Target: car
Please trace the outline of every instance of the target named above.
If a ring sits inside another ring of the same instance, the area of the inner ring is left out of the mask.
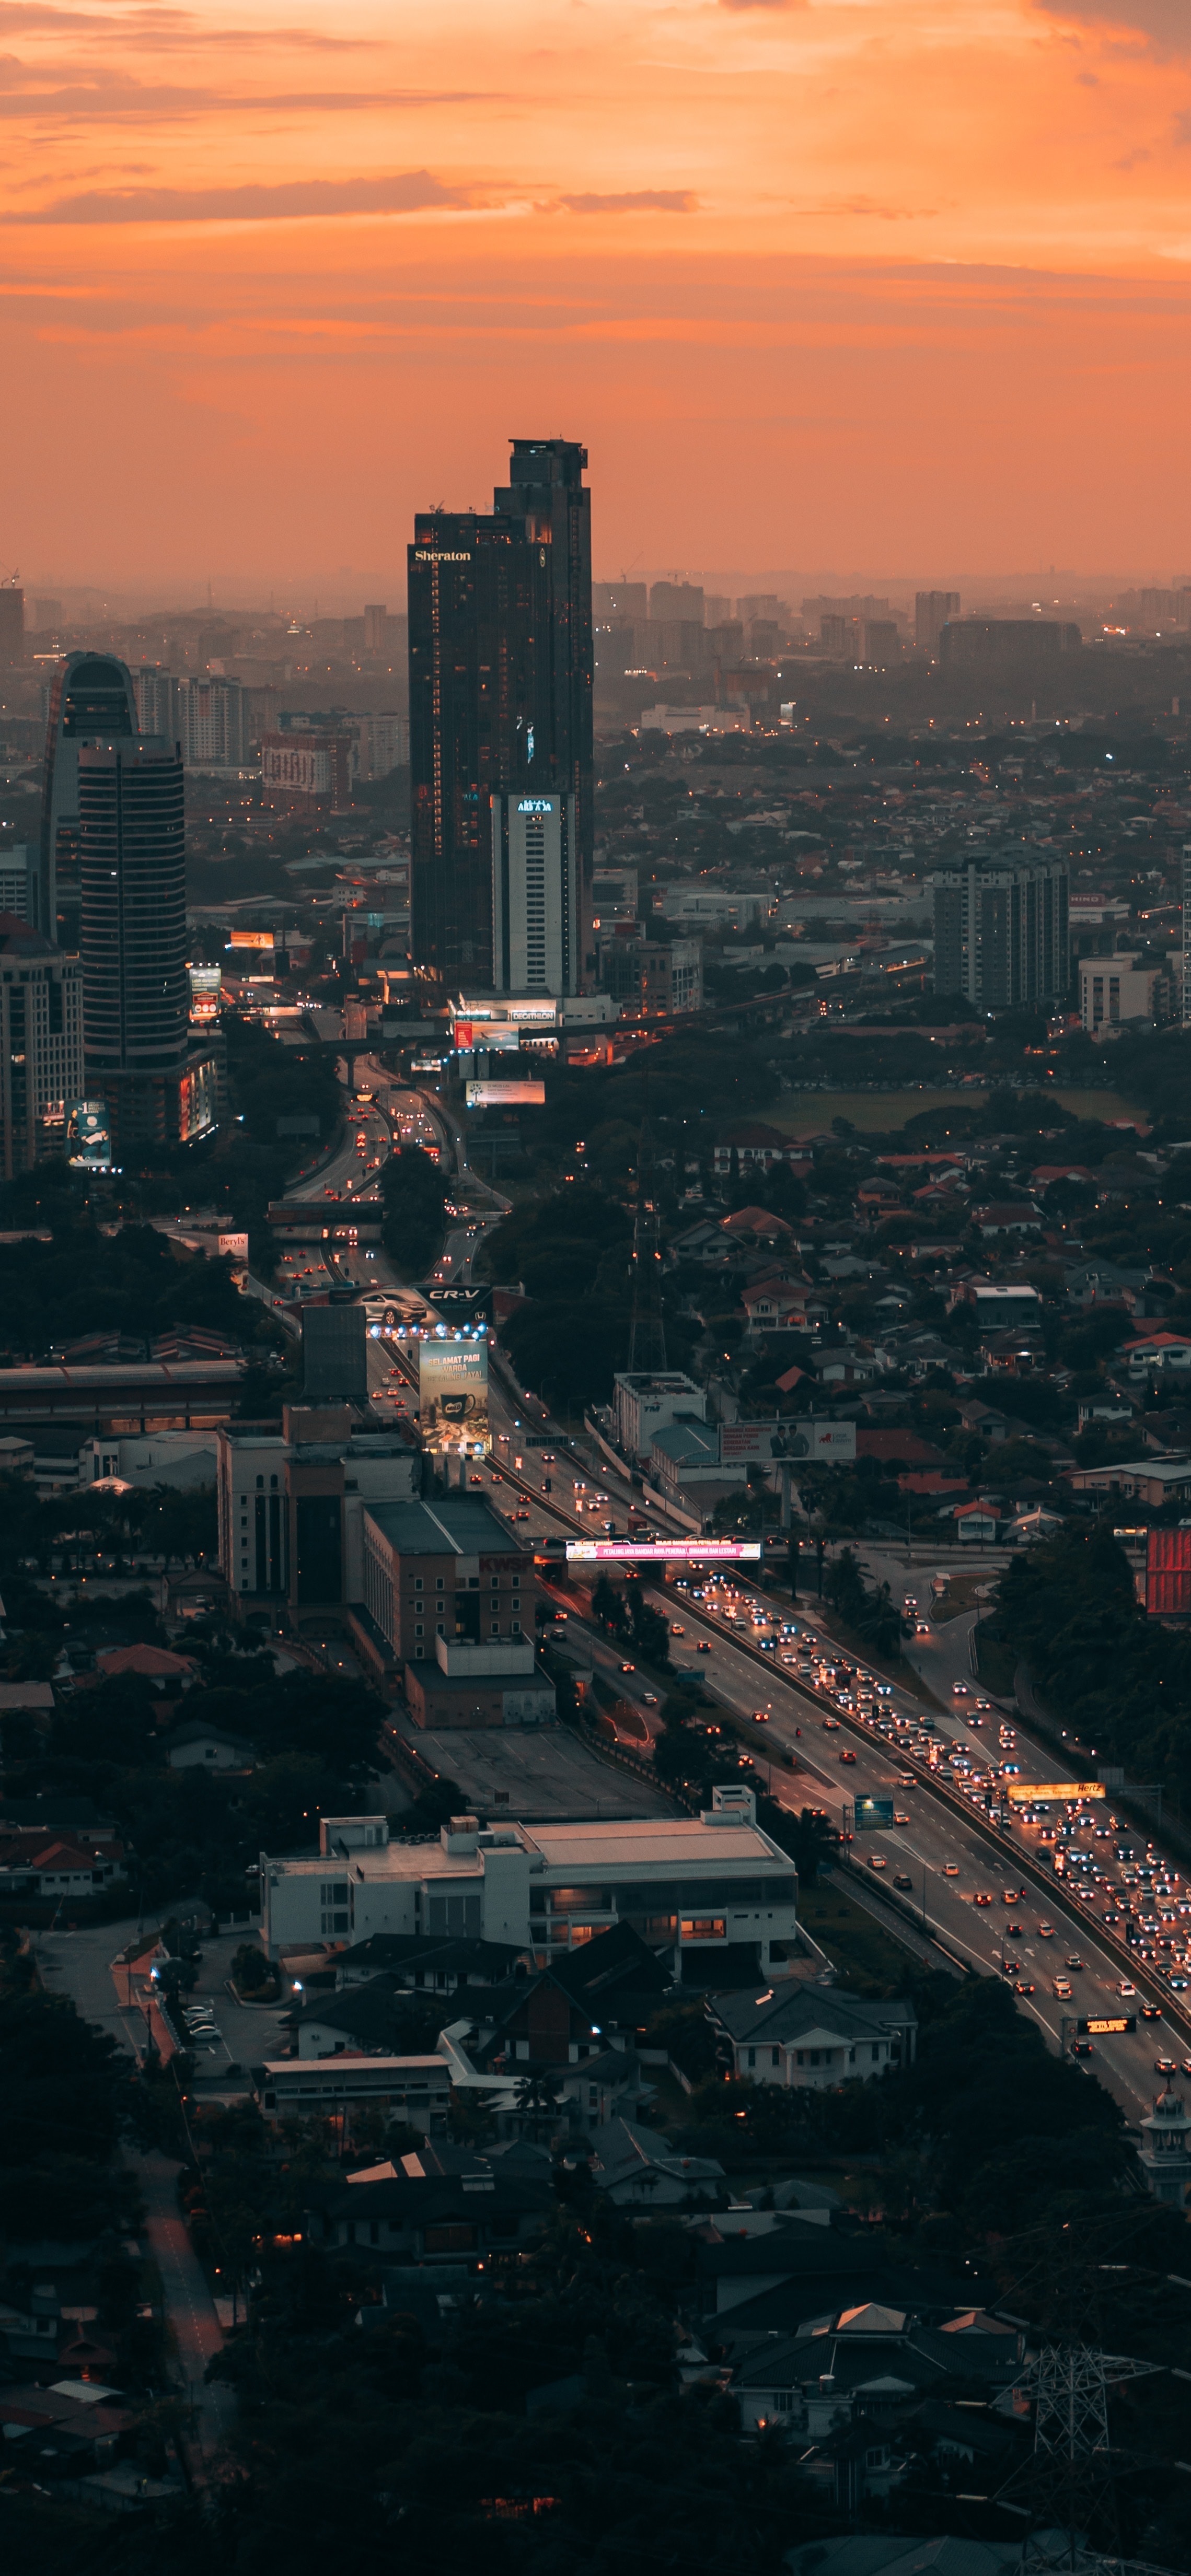
[[[769,1723],[769,1710],[755,1709],[752,1713],[754,1722]]]
[[[696,1650],[699,1654],[706,1655],[710,1655],[712,1651],[712,1646],[709,1641],[703,1640],[698,1642]]]
[[[1015,1982],[1015,1991],[1021,1995],[1033,1994],[1035,1990],[1033,1982],[1027,1979],[1017,1978]]]
[[[959,1864],[952,1862],[943,1865],[943,1876],[952,1877],[959,1875]]]
[[[636,1667],[632,1662],[626,1661],[622,1661],[619,1668],[622,1674],[630,1674],[636,1671]]]
[[[971,1696],[970,1686],[962,1682],[954,1682],[952,1686],[952,1697],[965,1698]]]
[[[483,1488],[483,1478],[477,1474],[470,1477],[469,1482],[472,1487]]]
[[[991,1711],[992,1706],[992,1702],[984,1697],[977,1697],[974,1704],[976,1710],[983,1713]]]
[[[929,1637],[931,1633],[929,1622],[920,1619],[915,1622],[914,1633],[916,1637]]]
[[[643,1704],[649,1706],[659,1706],[659,1699],[657,1694],[646,1692],[642,1694]]]
[[[1085,2038],[1076,2037],[1071,2043],[1071,2055],[1076,2058],[1089,2057],[1094,2053],[1092,2042]]]
[[[827,1717],[822,1722],[824,1731],[839,1731],[841,1722],[837,1717]]]
[[[1079,1972],[1083,1970],[1084,1963],[1080,1954],[1068,1954],[1065,1958],[1064,1964],[1066,1969],[1071,1972]]]
[[[1052,1991],[1055,1997],[1064,2000],[1072,1998],[1073,1990],[1069,1980],[1064,1977],[1057,1977],[1052,1982]]]
[[[672,1636],[681,1636],[685,1635],[685,1627],[679,1623],[671,1623],[670,1632]]]
[[[913,1885],[912,1879],[906,1872],[899,1872],[894,1874],[893,1883],[894,1887],[903,1891],[912,1891]]]
[[[1175,2074],[1178,2070],[1175,2062],[1172,2058],[1165,2056],[1160,2056],[1154,2060],[1154,2071],[1165,2077]]]
[[[1008,1938],[1017,1939],[1024,1937],[1024,1926],[1019,1922],[1014,1922],[1006,1925],[1006,1934]]]
[[[881,1871],[887,1867],[887,1861],[885,1855],[878,1853],[870,1853],[867,1857],[869,1867],[874,1870]]]
[[[993,1900],[990,1893],[983,1891],[978,1891],[973,1897],[973,1904],[977,1907],[985,1908],[991,1906]]]
[[[1055,1927],[1048,1921],[1043,1921],[1038,1926],[1038,1938],[1047,1939],[1055,1937]]]
[[[1162,2008],[1158,2004],[1143,2002],[1140,2007],[1140,2016],[1147,2020],[1162,2018]]]
[[[841,1748],[838,1758],[841,1764],[854,1765],[857,1758],[855,1753],[849,1747]]]
[[[1136,1986],[1126,1978],[1118,1983],[1117,1992],[1122,1999],[1131,1999],[1136,1997]]]
[[[1002,1891],[1002,1902],[1008,1905],[1013,1905],[1022,1901],[1024,1891],[1008,1888]]]
[[[908,1826],[911,1820],[908,1814],[904,1811],[895,1810],[893,1820],[895,1826]]]

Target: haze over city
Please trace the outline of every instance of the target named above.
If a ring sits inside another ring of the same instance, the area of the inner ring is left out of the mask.
[[[0,2088],[0,2535],[13,2576],[373,2576],[1191,2576],[1191,490],[1191,0],[338,0],[0,0]]]

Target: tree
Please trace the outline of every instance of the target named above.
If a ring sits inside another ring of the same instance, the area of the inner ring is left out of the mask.
[[[402,1148],[390,1156],[381,1173],[382,1220],[381,1236],[384,1249],[404,1275],[415,1278],[428,1272],[442,1244],[447,1183],[434,1160],[418,1146]]]

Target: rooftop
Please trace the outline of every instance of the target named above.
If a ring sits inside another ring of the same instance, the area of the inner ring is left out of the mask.
[[[367,1505],[367,1517],[389,1542],[397,1555],[461,1555],[526,1553],[519,1539],[499,1521],[487,1502],[472,1495],[453,1495],[430,1502],[414,1500]]]

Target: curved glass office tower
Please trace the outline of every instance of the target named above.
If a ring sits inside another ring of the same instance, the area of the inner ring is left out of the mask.
[[[179,1074],[187,1061],[189,1025],[189,983],[186,964],[183,767],[177,752],[147,737],[133,745],[121,740],[83,743],[78,752],[79,839],[81,859],[81,949],[84,973],[84,1040],[88,1082],[103,1094],[116,1076]]]
[[[67,951],[77,951],[80,943],[78,756],[80,745],[86,740],[136,740],[139,728],[131,675],[126,665],[115,657],[80,651],[65,656],[52,681],[46,741],[44,794],[38,867],[30,895],[30,919],[43,935]]]

